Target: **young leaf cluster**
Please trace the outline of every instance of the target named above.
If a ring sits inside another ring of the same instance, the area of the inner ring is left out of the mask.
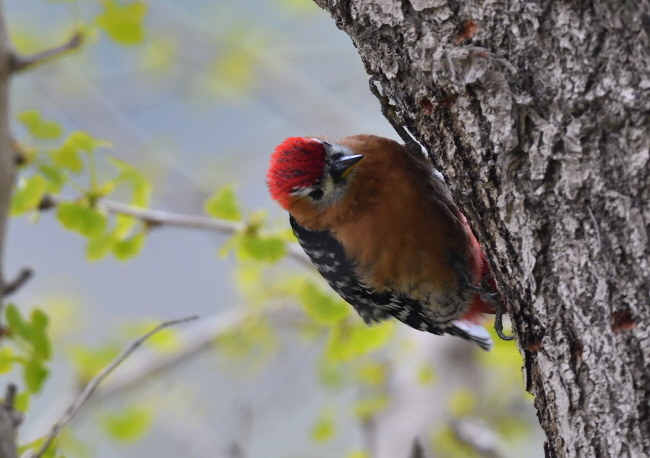
[[[1,329],[2,345],[0,349],[0,374],[11,372],[17,365],[22,371],[22,377],[24,384],[16,399],[15,407],[19,410],[24,412],[27,408],[30,396],[37,393],[41,390],[49,372],[47,365],[51,357],[51,344],[47,334],[48,318],[40,309],[33,309],[28,317],[23,315],[19,309],[13,304],[7,304],[4,309],[4,316],[2,321],[5,326]]]
[[[98,260],[111,252],[118,260],[126,260],[136,255],[142,247],[148,227],[146,223],[129,216],[119,215],[111,220],[98,201],[117,192],[128,195],[130,206],[143,207],[148,205],[152,186],[144,175],[132,166],[106,154],[111,146],[109,142],[92,137],[88,132],[74,131],[64,136],[64,129],[55,121],[43,119],[39,111],[34,109],[20,113],[17,117],[24,127],[27,134],[26,139],[16,145],[22,170],[12,197],[10,214],[14,216],[37,211],[55,203],[55,216],[63,227],[84,237],[87,241],[86,252],[88,260]],[[77,199],[66,201],[59,196],[66,190],[74,190],[78,195]],[[100,180],[99,165],[108,174],[110,178]]]

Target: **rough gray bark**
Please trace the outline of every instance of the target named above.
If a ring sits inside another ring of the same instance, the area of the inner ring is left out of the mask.
[[[650,1],[553,1],[355,0],[314,0],[334,17],[338,26],[351,37],[369,73],[378,77],[399,108],[403,121],[428,150],[433,161],[447,177],[459,205],[465,211],[490,260],[495,276],[508,304],[524,366],[526,387],[534,396],[540,422],[547,434],[546,455],[562,457],[650,457],[650,297],[648,237],[650,222]]]

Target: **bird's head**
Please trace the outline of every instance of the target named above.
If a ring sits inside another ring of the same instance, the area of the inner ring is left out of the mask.
[[[354,169],[365,156],[356,154],[347,147],[331,143],[315,138],[290,137],[286,139],[276,147],[272,154],[266,180],[271,197],[275,200],[284,208],[290,211],[294,204],[310,204],[316,207],[325,209],[342,198],[352,177]]]

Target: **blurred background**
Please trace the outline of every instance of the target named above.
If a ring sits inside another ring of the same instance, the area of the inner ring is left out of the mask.
[[[254,259],[241,253],[231,235],[183,228],[161,227],[150,230],[138,255],[124,263],[111,254],[90,262],[86,257],[86,240],[60,225],[53,212],[32,213],[11,219],[4,270],[9,278],[23,266],[32,267],[36,276],[12,299],[23,311],[37,306],[49,316],[54,352],[49,377],[41,392],[32,398],[20,438],[24,443],[45,434],[85,383],[133,339],[161,321],[199,314],[200,320],[164,333],[117,370],[61,437],[63,456],[122,457],[407,457],[417,436],[428,457],[542,457],[543,438],[520,372],[521,360],[513,342],[498,342],[490,354],[456,338],[426,335],[400,325],[385,324],[355,340],[360,321],[345,311],[345,324],[313,312],[313,307],[339,307],[317,275],[295,259]],[[59,123],[66,134],[79,129],[113,144],[97,152],[97,175],[110,176],[111,168],[105,154],[135,166],[152,186],[149,208],[190,215],[204,215],[204,202],[220,188],[234,191],[239,220],[260,219],[268,233],[287,234],[288,218],[269,198],[264,183],[268,155],[287,136],[324,135],[333,139],[364,132],[399,139],[381,115],[378,102],[368,91],[368,77],[349,37],[337,29],[332,19],[308,0],[157,0],[149,2],[5,0],[6,19],[12,42],[19,52],[29,54],[64,42],[80,26],[88,33],[80,50],[16,76],[12,88],[12,115],[35,109],[46,119]],[[99,26],[99,16],[112,9],[129,16],[118,31]],[[15,121],[16,139],[37,149],[23,123]],[[60,193],[73,200],[79,192],[68,184]],[[117,192],[110,199],[124,202],[128,195]]]

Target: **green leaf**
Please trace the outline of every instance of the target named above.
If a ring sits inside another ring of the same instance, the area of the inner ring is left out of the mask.
[[[130,406],[120,412],[107,415],[102,418],[100,422],[104,430],[116,441],[125,443],[132,442],[140,438],[150,428],[152,417],[151,409],[139,406]]]
[[[49,338],[46,332],[46,328],[49,320],[47,316],[41,311],[37,309],[33,309],[31,316],[32,327],[31,340],[34,350],[34,356],[39,359],[45,360],[49,360],[51,353],[51,346]]]
[[[137,255],[140,251],[144,243],[145,237],[145,231],[141,231],[133,235],[117,242],[112,247],[114,256],[120,261],[124,261]]]
[[[110,142],[94,138],[88,133],[81,131],[74,131],[66,138],[59,148],[49,150],[48,153],[54,163],[60,167],[69,170],[74,173],[80,173],[83,169],[83,162],[80,156],[80,152],[91,153],[97,148],[111,146]]]
[[[71,353],[71,360],[77,371],[79,380],[82,384],[86,383],[94,377],[119,354],[120,348],[114,345],[106,345],[96,349],[92,349],[80,346],[72,348]]]
[[[181,344],[178,332],[175,329],[167,328],[159,331],[146,340],[145,345],[146,345],[162,352],[171,352],[178,349]],[[129,338],[137,338],[147,333],[158,326],[159,322],[155,320],[147,320],[145,321],[128,325],[125,330],[125,336]]]
[[[222,31],[224,44],[219,50],[212,62],[208,64],[204,82],[205,92],[220,96],[229,96],[240,95],[254,84],[256,77],[255,66],[268,45],[260,33],[252,27],[236,26]]]
[[[131,231],[138,221],[137,219],[131,216],[120,214],[116,214],[114,220],[115,218],[115,224],[114,235],[117,239],[121,239],[126,237]]]
[[[140,1],[126,2],[117,2],[113,0],[105,0],[101,2],[104,9],[102,13],[96,17],[96,24],[112,39],[116,42],[123,45],[134,45],[143,41],[144,35],[144,29],[143,22],[146,11],[146,4]]]
[[[354,450],[349,452],[346,456],[346,458],[370,458],[370,456],[366,451],[360,450]]]
[[[14,408],[20,412],[24,413],[28,410],[29,402],[31,397],[31,393],[25,390],[16,395],[14,403]]]
[[[420,365],[417,371],[417,380],[419,384],[425,386],[433,384],[436,379],[435,373],[432,367],[428,363],[424,363]]]
[[[274,351],[277,346],[277,342],[276,329],[265,319],[261,317],[252,317],[244,321],[242,325],[226,332],[217,337],[216,341],[218,350],[225,356],[238,361],[242,360],[246,356],[254,358],[258,361],[262,361]]]
[[[456,417],[463,417],[469,415],[473,410],[476,404],[476,399],[473,393],[465,389],[460,389],[453,392],[449,401],[449,410],[452,415]]]
[[[17,307],[13,304],[8,304],[5,308],[5,317],[10,329],[15,333],[20,336],[30,341],[32,331],[31,326],[24,320]]]
[[[27,388],[33,393],[39,392],[43,383],[47,377],[49,372],[44,366],[42,362],[38,359],[32,359],[25,364],[23,374]]]
[[[46,189],[46,180],[40,175],[34,175],[26,180],[22,179],[19,181],[18,186],[11,198],[10,216],[14,216],[36,209],[41,201]]]
[[[113,233],[109,233],[102,236],[89,239],[86,248],[86,259],[89,261],[96,261],[104,257],[112,248],[116,240],[116,238]]]
[[[297,295],[301,305],[309,317],[318,323],[328,325],[337,323],[349,316],[351,307],[337,296],[330,294],[324,292],[319,288],[310,280],[306,280],[300,288]]]
[[[280,238],[286,242],[291,243],[297,243],[297,240],[294,233],[293,233],[292,229],[288,228],[286,229],[282,229],[277,232],[277,234]]]
[[[219,189],[210,197],[206,200],[204,207],[206,214],[216,218],[232,221],[241,221],[241,215],[233,189],[229,186],[224,186]]]
[[[41,360],[49,360],[51,353],[51,347],[49,339],[47,335],[43,332],[39,332],[34,329],[31,340],[33,346],[34,352],[35,357]]]
[[[44,436],[31,442],[18,447],[18,454],[21,456],[34,456],[40,449],[45,443],[46,437]],[[63,458],[56,453],[59,438],[56,438],[50,443],[42,455],[38,455],[42,458]]]
[[[385,322],[371,326],[368,326],[361,322],[356,321],[351,324],[343,324],[334,328],[330,333],[325,353],[326,358],[332,361],[348,361],[352,359],[357,358],[382,347],[388,340],[391,336],[393,331],[393,323],[389,322]]]
[[[44,444],[47,436],[44,436],[31,442],[18,447],[18,454],[21,456],[34,456],[41,448]],[[56,452],[59,444],[60,437],[58,437],[50,443],[42,455],[38,455],[42,458],[64,458]]]
[[[63,131],[62,127],[54,121],[42,119],[39,111],[35,109],[31,109],[22,112],[17,115],[17,119],[25,126],[31,136],[40,140],[52,140],[60,137]]]
[[[372,397],[365,398],[356,402],[353,409],[356,416],[362,419],[368,419],[374,416],[382,410],[385,409],[388,404],[389,400],[388,396],[384,394],[380,394]]]
[[[104,147],[110,147],[111,143],[105,140],[97,139],[86,132],[82,131],[73,131],[66,139],[64,143],[71,148],[89,153],[97,148]]]
[[[268,262],[275,262],[281,259],[286,253],[285,243],[280,237],[272,235],[243,234],[239,239],[239,243],[237,246],[237,257],[241,260],[253,259]]]
[[[432,442],[432,446],[436,456],[439,456],[447,458],[479,458],[480,456],[472,446],[460,441],[454,431],[449,427],[445,427],[434,435]]]
[[[312,427],[311,433],[311,437],[314,442],[323,443],[330,441],[334,437],[336,432],[333,420],[333,413],[331,409],[325,409],[319,416]]]
[[[83,169],[83,161],[82,161],[77,148],[70,144],[66,140],[59,148],[47,151],[54,164],[64,169],[67,169],[76,174],[80,173]]]
[[[262,277],[264,270],[263,266],[259,263],[253,262],[243,262],[236,264],[234,272],[234,276],[238,289],[244,293],[252,291],[261,284],[263,281]]]
[[[94,209],[82,204],[69,202],[62,202],[57,205],[56,217],[65,228],[75,231],[86,237],[91,238],[101,236],[107,224],[107,219],[105,215]]]
[[[378,387],[383,385],[386,379],[386,368],[385,364],[372,361],[366,362],[357,367],[356,379],[362,384],[373,387]]]
[[[40,330],[44,330],[47,326],[49,322],[49,319],[45,313],[38,309],[33,309],[31,315],[31,321],[34,328]]]
[[[47,180],[46,191],[52,193],[58,193],[64,185],[66,180],[66,176],[64,171],[57,167],[45,164],[39,164],[38,169],[42,176]]]
[[[342,369],[342,365],[337,363],[333,363],[325,358],[322,358],[318,366],[318,376],[321,383],[327,388],[334,389],[338,389],[343,387],[346,381],[345,379],[347,372]]]
[[[142,70],[150,72],[157,76],[165,75],[174,69],[174,65],[178,62],[179,42],[178,37],[171,35],[168,30],[166,35],[157,35],[156,37],[147,39],[143,48],[139,61],[139,65]]]
[[[506,415],[497,419],[495,425],[493,419],[492,421],[493,426],[496,426],[496,430],[500,437],[509,442],[515,442],[519,439],[526,437],[531,433],[530,428],[530,424],[522,420],[520,416]]]
[[[2,374],[10,371],[12,367],[14,360],[14,356],[11,348],[5,346],[0,349],[0,374]]]
[[[145,207],[148,205],[152,187],[150,183],[147,179],[141,172],[131,165],[111,157],[108,157],[107,160],[120,171],[120,175],[113,182],[118,183],[124,181],[130,183],[132,187],[132,196],[130,204],[139,207]]]

